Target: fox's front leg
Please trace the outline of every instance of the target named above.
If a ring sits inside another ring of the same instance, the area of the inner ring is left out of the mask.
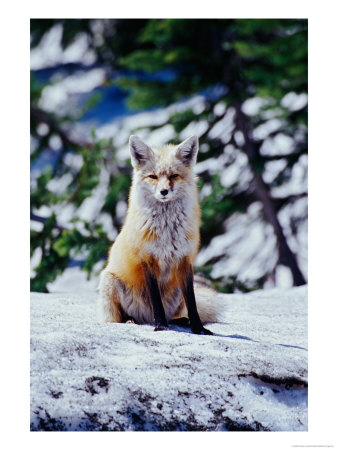
[[[160,292],[155,274],[148,265],[144,264],[143,266],[143,270],[146,282],[148,292],[152,303],[155,323],[155,327],[154,331],[168,330],[168,324],[165,315],[165,313],[161,298]]]
[[[188,312],[188,317],[189,315],[191,329],[193,333],[198,334],[212,335],[213,333],[207,329],[203,327],[202,323],[199,316],[197,308],[193,285],[193,269],[190,263],[187,258],[184,258],[179,267],[180,286],[182,291]]]

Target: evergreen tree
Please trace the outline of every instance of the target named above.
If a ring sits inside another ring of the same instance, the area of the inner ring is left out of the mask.
[[[172,142],[178,143],[187,129],[199,130],[201,169],[199,173],[202,211],[201,248],[207,248],[217,236],[224,234],[235,220],[247,213],[254,204],[258,204],[257,220],[264,222],[275,238],[276,257],[271,253],[264,256],[250,255],[265,267],[254,283],[238,279],[235,274],[214,281],[215,286],[225,291],[244,290],[262,287],[267,279],[273,279],[277,265],[287,266],[291,270],[294,286],[306,283],[297,258],[294,239],[306,221],[306,212],[291,216],[291,223],[282,224],[280,218],[284,211],[306,196],[306,189],[300,192],[283,192],[299,166],[306,164],[307,142],[307,106],[305,100],[299,106],[290,104],[292,99],[304,98],[307,91],[307,21],[286,19],[237,19],[162,19],[140,20],[124,19],[120,20],[33,20],[31,26],[31,46],[36,46],[52,26],[62,24],[62,42],[65,49],[81,33],[85,34],[91,50],[95,53],[97,64],[106,69],[105,85],[113,84],[126,91],[128,105],[135,110],[160,107],[169,108],[170,118],[145,127],[149,134],[169,125],[173,131]],[[109,214],[116,231],[122,224],[116,209],[119,202],[126,200],[130,181],[130,166],[116,157],[118,146],[114,135],[109,142],[96,139],[94,131],[90,140],[83,142],[70,133],[72,125],[79,117],[45,111],[41,106],[41,95],[46,86],[38,83],[33,72],[31,87],[31,131],[34,144],[32,161],[39,157],[49,143],[52,136],[58,136],[61,143],[53,168],[43,172],[32,182],[31,219],[41,222],[41,230],[32,231],[31,246],[33,253],[40,249],[42,258],[32,282],[32,289],[44,291],[48,285],[69,263],[77,254],[85,255],[84,267],[90,274],[96,262],[106,255],[110,241],[99,222],[78,221],[76,211],[99,185],[104,167],[109,176],[109,187],[101,212]],[[59,226],[57,216],[67,204],[74,205],[74,227],[67,229]],[[199,270],[209,276],[215,264],[228,256],[225,251],[204,262]],[[68,174],[71,181],[60,194],[50,188],[52,180],[59,179]],[[78,155],[83,163],[79,168],[69,166],[67,157],[69,153]],[[202,99],[197,107],[183,102],[197,95]],[[50,206],[49,217],[41,217],[38,213],[43,205]],[[277,143],[283,137],[290,147],[279,152]],[[98,100],[94,96],[81,113],[91,109]],[[270,178],[265,174],[276,164],[279,168]],[[251,98],[257,101],[253,112],[248,106]],[[237,176],[230,182],[231,172],[235,167]],[[41,135],[41,124],[47,125],[47,132]],[[183,107],[170,109],[175,103]],[[216,161],[216,170],[210,163]]]

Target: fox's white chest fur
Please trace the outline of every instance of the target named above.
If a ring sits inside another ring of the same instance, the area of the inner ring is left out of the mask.
[[[187,239],[187,235],[194,232],[191,221],[193,214],[193,209],[191,203],[191,199],[180,197],[169,203],[160,203],[150,198],[144,197],[140,191],[140,200],[139,204],[144,218],[144,222],[141,229],[143,232],[147,227],[150,232],[155,238],[151,241],[146,243],[143,250],[145,254],[150,254],[157,260],[160,267],[163,271],[167,270],[169,266],[176,263],[186,256],[192,253],[194,245],[192,241]]]

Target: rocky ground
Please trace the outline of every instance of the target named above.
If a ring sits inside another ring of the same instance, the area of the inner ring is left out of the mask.
[[[129,324],[103,324],[96,321],[96,292],[74,293],[31,294],[31,430],[63,430],[82,431],[86,430],[145,431],[163,430],[168,431],[202,430],[227,431],[307,431],[307,286],[285,290],[277,289],[259,291],[249,294],[235,294],[223,295],[224,311],[222,323],[208,325],[214,336],[193,335],[187,328],[171,326],[169,331],[155,333],[152,326]]]

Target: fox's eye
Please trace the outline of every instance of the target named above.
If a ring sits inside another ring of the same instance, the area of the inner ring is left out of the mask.
[[[179,175],[178,174],[174,174],[172,175],[168,178],[173,179],[179,177]]]
[[[152,174],[148,176],[149,178],[153,179],[157,179],[158,177],[156,175]]]

